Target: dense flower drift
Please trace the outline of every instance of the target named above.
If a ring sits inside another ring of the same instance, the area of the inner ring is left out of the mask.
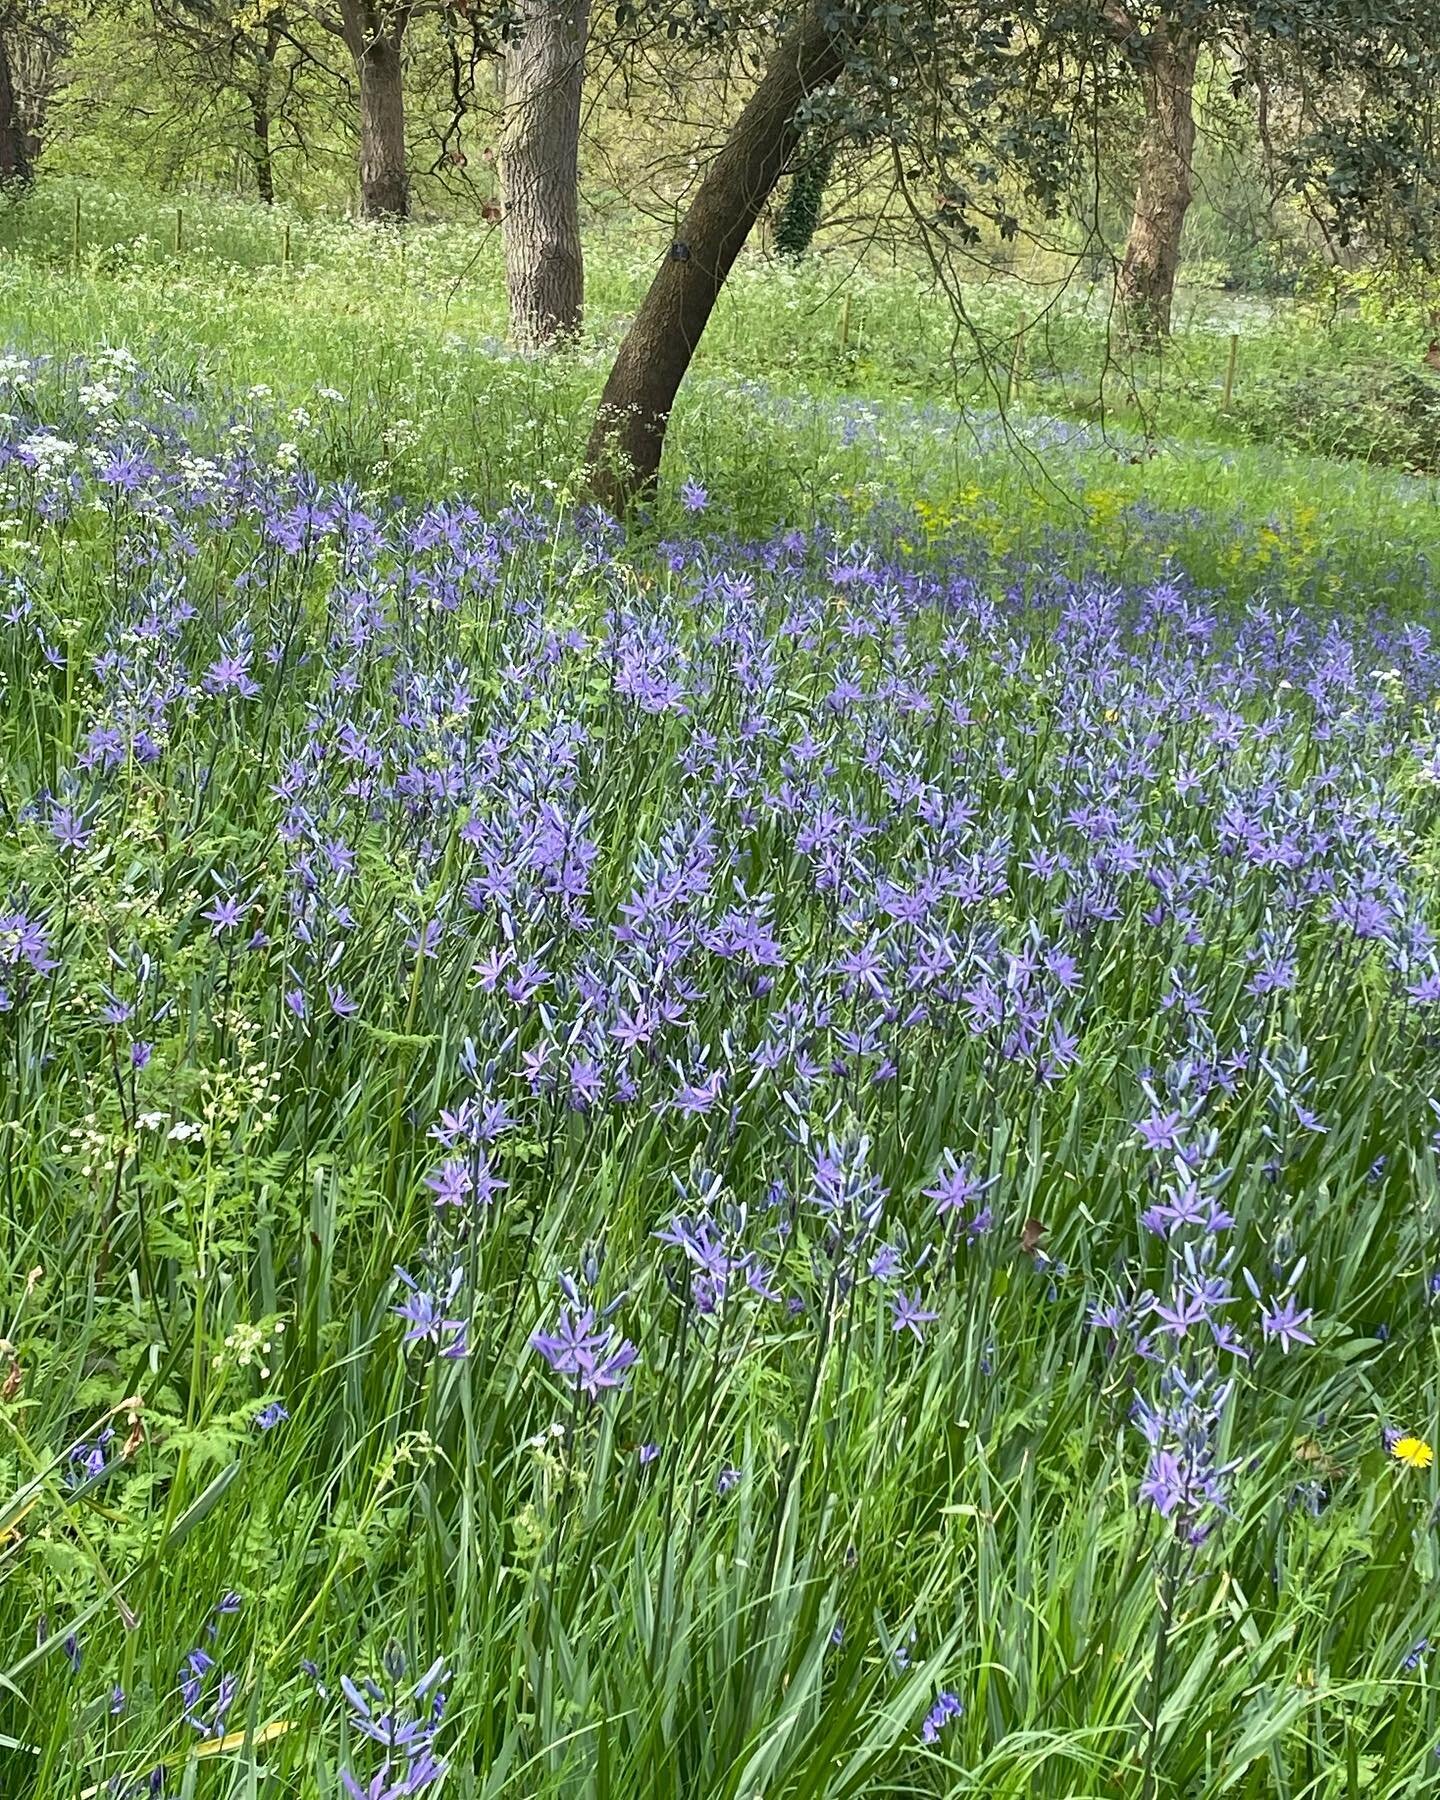
[[[1126,1498],[1163,1554],[1203,1571],[1252,1485],[1323,1508],[1325,1466],[1276,1476],[1321,1387],[1344,1410],[1336,1370],[1371,1331],[1418,1331],[1433,1300],[1437,820],[1440,647],[1427,624],[1223,605],[1176,577],[1136,592],[1053,574],[999,594],[956,552],[924,558],[823,533],[625,551],[606,521],[560,522],[522,501],[489,520],[457,498],[410,510],[319,481],[250,414],[209,430],[119,354],[98,374],[13,365],[0,482],[11,527],[0,548],[6,844],[0,855],[0,1056],[9,1125],[43,1148],[45,1191],[99,1208],[101,1291],[160,1293],[170,1266],[203,1285],[250,1254],[257,1182],[302,1196],[340,1162],[387,1220],[367,1332],[437,1397],[499,1380],[514,1441],[562,1464],[546,1504],[577,1504],[579,1445],[627,1443],[627,1480],[695,1478],[695,1507],[792,1506],[813,1476],[793,1446],[873,1368],[903,1398],[962,1362],[1002,1397],[1037,1338],[1056,1343],[1113,1423]],[[278,1453],[306,1406],[271,1254],[248,1312],[230,1294],[202,1326],[214,1395],[139,1386],[150,1415],[243,1417],[242,1461]],[[416,1794],[440,1777],[438,1700],[399,1752],[347,1684],[355,1728],[385,1752],[346,1792]],[[70,1492],[124,1491],[148,1452],[76,1414],[55,1449]],[[916,1755],[983,1728],[961,1663],[916,1688],[903,1728]],[[184,1718],[210,1736],[250,1702],[208,1649],[179,1645]],[[716,1424],[731,1363],[793,1413],[789,1451]],[[1369,1243],[1385,1279],[1346,1274],[1355,1198],[1399,1191]],[[1403,1367],[1366,1392],[1367,1416],[1416,1401]],[[924,1652],[939,1656],[952,1621],[919,1616]],[[919,1617],[889,1595],[896,1644]],[[297,1211],[296,1258],[320,1231]]]

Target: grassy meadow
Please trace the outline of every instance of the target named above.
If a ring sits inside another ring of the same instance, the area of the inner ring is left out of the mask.
[[[607,358],[656,248],[621,235],[592,245],[587,343],[557,362],[505,351],[498,239],[454,226],[381,231],[199,199],[176,207],[56,180],[0,222],[0,1794],[59,1800],[479,1800],[836,1800],[883,1795],[1330,1800],[1440,1792],[1437,1344],[1440,1327],[1440,654],[1430,396],[1404,310],[1191,298],[1172,352],[1141,367],[1116,360],[1098,297],[1018,283],[974,292],[983,367],[915,273],[749,259],[727,295],[676,415],[661,498],[628,536],[578,503],[578,459]]]

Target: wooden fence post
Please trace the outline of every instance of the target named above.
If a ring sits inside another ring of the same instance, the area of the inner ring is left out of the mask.
[[[1222,396],[1221,411],[1227,413],[1231,404],[1237,363],[1239,338],[1237,332],[1230,334],[1228,357]]]

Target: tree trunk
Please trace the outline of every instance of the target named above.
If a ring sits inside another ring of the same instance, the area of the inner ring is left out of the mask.
[[[809,94],[838,78],[845,52],[828,0],[814,0],[794,31],[783,41],[702,182],[665,261],[658,270],[617,355],[600,401],[587,452],[590,488],[595,499],[616,513],[655,488],[671,408],[724,282],[804,127],[798,111]]]
[[[402,220],[408,216],[409,202],[402,67],[399,45],[380,35],[367,45],[358,61],[361,135],[360,156],[361,215],[372,220]]]
[[[30,181],[31,169],[26,132],[16,93],[6,33],[0,28],[0,183],[22,185]]]
[[[584,273],[578,211],[578,145],[588,21],[588,0],[521,0],[519,34],[507,47],[505,62],[505,114],[501,144],[502,228],[512,338],[523,349],[542,348],[577,337],[583,317]]]
[[[267,32],[264,41],[257,49],[255,83],[251,93],[252,155],[258,199],[265,204],[272,205],[275,199],[273,161],[270,137],[272,124],[270,102],[278,35],[272,26]]]
[[[1116,289],[1128,333],[1136,343],[1153,346],[1169,333],[1185,218],[1192,198],[1191,177],[1196,130],[1192,99],[1199,51],[1192,32],[1161,26],[1148,42],[1143,57],[1137,59],[1146,117],[1134,212]]]
[[[395,4],[393,0],[339,0],[340,26],[345,41],[356,63],[359,88],[361,216],[373,220],[403,220],[409,213],[409,191],[406,151],[402,45],[411,10],[408,3]]]

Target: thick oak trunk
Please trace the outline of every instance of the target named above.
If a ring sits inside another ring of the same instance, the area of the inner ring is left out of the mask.
[[[409,0],[339,0],[339,29],[355,62],[359,89],[360,139],[360,196],[362,217],[374,220],[402,220],[409,215],[409,190],[406,149],[402,46],[411,11]]]
[[[502,222],[511,333],[520,348],[536,349],[575,339],[583,315],[584,275],[578,208],[578,151],[589,0],[521,0],[517,34],[507,48],[505,62],[505,112],[501,144]]]
[[[384,35],[377,35],[364,47],[358,59],[360,114],[360,180],[362,217],[373,220],[402,220],[409,215],[409,188],[406,156],[404,100],[400,46]]]
[[[25,125],[21,116],[15,85],[9,48],[4,30],[0,28],[0,183],[19,185],[29,182],[31,168]]]
[[[724,282],[803,129],[800,108],[808,95],[838,78],[845,56],[836,16],[825,0],[818,0],[781,44],[702,182],[665,261],[658,270],[619,351],[602,395],[588,447],[589,482],[594,498],[616,513],[655,488],[670,411]]]
[[[1134,212],[1116,289],[1128,333],[1136,342],[1153,345],[1169,333],[1184,225],[1192,196],[1191,179],[1196,133],[1193,100],[1198,48],[1193,34],[1163,28],[1148,41],[1143,59],[1137,59],[1146,117]]]

